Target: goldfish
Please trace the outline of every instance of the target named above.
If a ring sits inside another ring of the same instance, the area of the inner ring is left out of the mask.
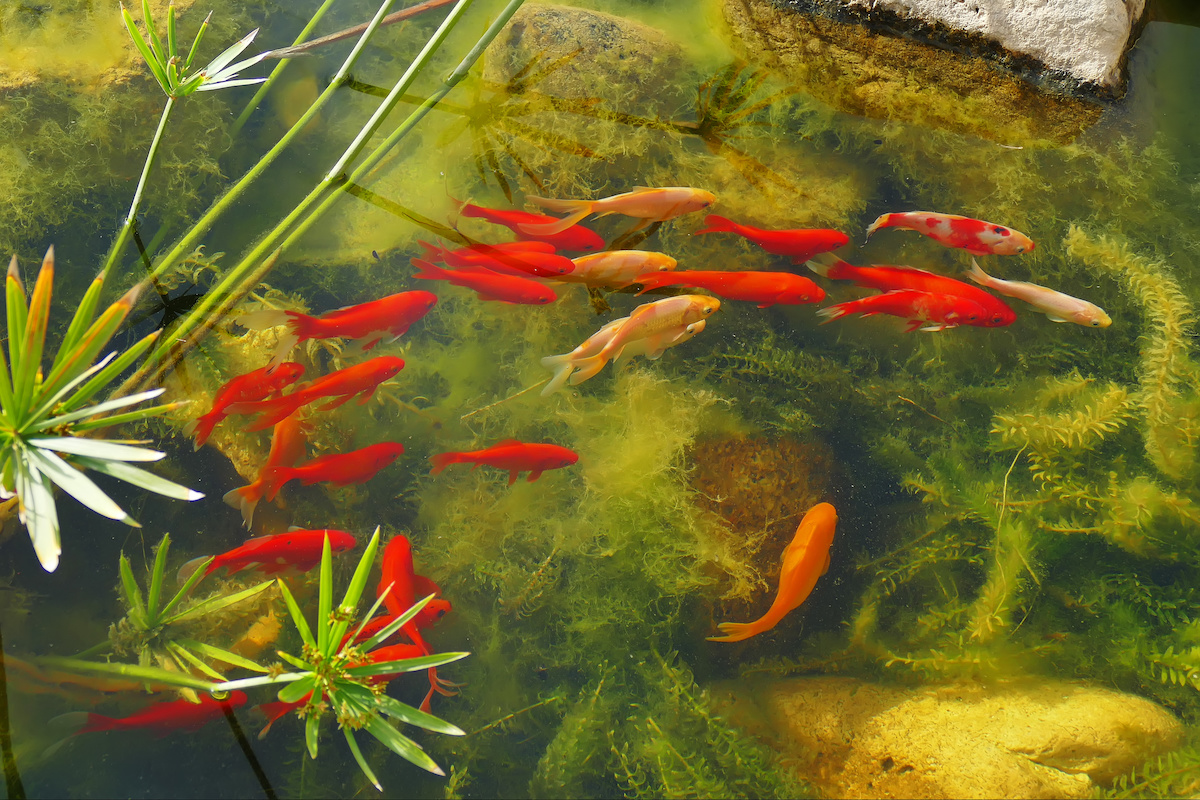
[[[716,201],[716,197],[708,191],[686,187],[665,187],[661,188],[635,187],[632,191],[592,201],[546,198],[530,195],[526,199],[553,211],[570,212],[568,216],[552,223],[522,223],[517,226],[521,233],[532,236],[550,235],[564,231],[593,213],[603,216],[619,214],[636,218],[640,220],[633,230],[637,230],[655,222],[663,221],[709,207]]]
[[[905,289],[923,291],[938,295],[951,295],[973,301],[984,309],[985,315],[980,322],[970,323],[987,327],[996,327],[1010,325],[1016,318],[1015,312],[1002,300],[979,288],[955,279],[911,267],[891,266],[856,267],[834,256],[823,254],[807,262],[810,269],[827,278],[838,280],[852,280],[857,285],[886,292]]]
[[[797,229],[777,230],[761,229],[737,223],[720,215],[708,215],[705,219],[705,228],[695,232],[695,235],[716,232],[733,232],[753,242],[768,252],[777,255],[789,256],[795,264],[803,263],[815,255],[837,249],[849,243],[849,237],[839,231],[828,229]]]
[[[466,452],[449,452],[433,455],[431,459],[433,467],[431,474],[438,474],[451,464],[462,463],[474,463],[473,470],[482,464],[509,471],[508,485],[513,485],[521,472],[528,471],[528,483],[537,480],[545,470],[561,468],[575,464],[578,460],[578,455],[567,448],[547,443],[526,443],[509,439],[482,450]]]
[[[234,378],[222,385],[215,395],[212,408],[209,412],[188,423],[183,430],[186,436],[196,435],[194,448],[198,450],[208,439],[216,425],[232,413],[229,407],[236,403],[257,401],[279,393],[302,377],[306,371],[302,365],[292,362],[286,362],[264,367]]]
[[[513,304],[548,304],[557,299],[556,292],[530,278],[498,273],[486,268],[474,267],[451,270],[442,269],[427,261],[415,257],[411,262],[420,269],[413,277],[424,280],[441,280],[475,291],[480,299],[486,301],[493,300]]]
[[[380,471],[395,461],[403,452],[403,446],[396,442],[381,442],[348,453],[330,454],[290,467],[273,467],[268,477],[265,495],[268,501],[273,500],[283,486],[291,480],[298,480],[305,486],[326,482],[339,486],[362,483],[371,479]]]
[[[420,258],[427,261],[440,260],[447,265],[468,270],[478,267],[483,267],[500,273],[525,277],[542,277],[557,278],[574,270],[575,266],[571,259],[556,254],[552,245],[535,242],[517,242],[500,245],[477,244],[451,251],[422,241],[425,251]]]
[[[887,213],[877,218],[867,229],[867,238],[881,228],[896,228],[916,231],[948,247],[963,249],[974,255],[1013,255],[1034,251],[1035,243],[1026,235],[1002,225],[962,216],[933,212],[917,211],[913,212]]]
[[[485,219],[490,222],[507,227],[515,233],[528,236],[535,240],[551,244],[560,249],[574,251],[593,251],[603,249],[605,241],[593,231],[580,225],[573,225],[557,233],[536,235],[527,234],[520,230],[521,225],[553,224],[558,222],[557,218],[520,210],[508,210],[490,209],[467,203],[459,203],[459,212],[462,216]]]
[[[248,568],[270,575],[291,568],[304,572],[309,571],[321,561],[325,537],[329,537],[331,552],[336,553],[351,549],[357,544],[353,535],[343,531],[330,529],[316,530],[294,530],[283,533],[253,538],[238,547],[213,557],[203,573],[205,577],[220,569],[225,569],[230,576]],[[209,556],[202,556],[186,563],[180,567],[177,578],[181,584],[202,565]]]
[[[89,712],[74,712],[56,717],[52,722],[57,726],[79,726],[72,735],[111,730],[146,730],[161,738],[177,731],[194,732],[214,720],[223,718],[227,709],[239,708],[247,703],[247,695],[241,691],[231,691],[225,700],[217,700],[206,694],[200,695],[200,702],[196,704],[184,699],[155,703],[127,717],[115,718]]]
[[[1089,302],[1033,283],[1003,280],[990,276],[981,269],[976,261],[972,258],[972,267],[967,274],[974,282],[1008,296],[1023,300],[1044,313],[1051,321],[1060,323],[1069,322],[1084,326],[1103,328],[1111,325],[1111,319],[1103,309]]]
[[[368,352],[387,335],[392,342],[407,332],[411,325],[423,318],[437,302],[437,297],[430,292],[417,290],[394,294],[380,299],[327,312],[314,317],[296,311],[268,309],[245,314],[237,320],[246,327],[258,330],[271,327],[286,326],[288,331],[281,336],[272,363],[281,361],[299,343],[311,339],[345,338],[364,341],[361,349]]]
[[[258,419],[244,430],[251,431],[261,430],[271,426],[294,413],[299,408],[315,401],[332,397],[338,398],[320,407],[321,410],[331,410],[358,396],[358,404],[363,405],[368,401],[378,386],[401,371],[405,365],[402,358],[391,356],[380,356],[362,363],[338,370],[302,386],[291,393],[272,400],[236,403],[230,407],[231,413],[248,414],[258,414]]]
[[[616,359],[627,345],[636,340],[646,339],[645,352],[656,352],[671,346],[688,333],[687,326],[708,317],[720,307],[720,299],[698,295],[680,295],[637,306],[629,316],[613,327],[598,350],[588,346],[591,340],[570,353],[542,358],[541,364],[556,373],[542,394],[547,394],[562,385],[568,375],[573,386],[594,377],[610,360]],[[596,336],[603,334],[604,328]]]
[[[670,256],[658,252],[631,250],[619,250],[596,253],[572,259],[576,269],[558,279],[567,282],[582,283],[592,287],[605,287],[620,288],[632,284],[639,275],[674,270],[678,262]]]
[[[756,303],[760,309],[776,304],[797,304],[818,302],[825,298],[825,291],[808,278],[786,272],[728,271],[684,271],[682,272],[660,273],[639,276],[634,282],[643,285],[639,295],[649,290],[666,286],[682,286],[705,289],[724,298]]]
[[[906,290],[895,290],[833,305],[819,310],[818,315],[826,318],[826,323],[850,314],[858,313],[865,317],[880,314],[884,314],[909,319],[909,325],[905,332],[912,332],[918,328],[927,331],[939,331],[956,327],[961,324],[980,325],[979,320],[987,318],[985,310],[974,301],[951,295],[944,295],[912,289]],[[921,327],[930,322],[936,324]]]
[[[792,540],[784,551],[776,598],[765,615],[751,623],[722,623],[717,626],[723,636],[708,637],[708,641],[735,642],[744,640],[773,628],[791,611],[801,605],[811,593],[818,579],[827,572],[830,564],[830,552],[837,521],[836,511],[830,503],[819,503],[808,511],[802,519]]]
[[[284,466],[294,466],[306,453],[306,424],[302,422],[298,415],[294,413],[274,425],[271,446],[266,460],[251,484],[231,490],[223,496],[223,502],[240,510],[246,527],[250,528],[257,505],[265,493],[268,484],[267,479],[272,473],[272,468]]]

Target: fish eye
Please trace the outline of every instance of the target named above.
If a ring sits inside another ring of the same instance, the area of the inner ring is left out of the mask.
[[[1100,322],[1098,319],[1094,319],[1090,323],[1092,327],[1098,327],[1100,326]]]
[[[1003,317],[999,315],[996,315],[991,318],[992,323],[999,325],[1003,322]]]

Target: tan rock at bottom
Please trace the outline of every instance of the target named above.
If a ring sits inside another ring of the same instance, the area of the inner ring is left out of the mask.
[[[916,688],[891,688],[844,677],[725,681],[712,687],[712,694],[734,723],[769,741],[792,761],[803,777],[834,798],[1088,798],[1097,784],[1103,785],[1154,756],[1179,745],[1183,726],[1171,713],[1145,698],[1100,688],[1048,680],[1028,680],[988,686],[972,683]]]

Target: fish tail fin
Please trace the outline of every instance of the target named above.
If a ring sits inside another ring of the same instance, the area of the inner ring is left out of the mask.
[[[560,233],[580,222],[591,213],[595,201],[554,199],[528,195],[527,199],[549,210],[561,212],[570,212],[568,216],[552,223],[522,224],[517,225],[518,230],[528,235],[551,235]]]
[[[185,436],[194,437],[194,449],[199,450],[207,441],[216,425],[224,416],[211,412],[187,423],[183,430]]]
[[[447,466],[457,463],[463,463],[462,454],[457,452],[447,452],[434,455],[430,457],[432,464],[431,474],[436,475],[442,472]]]
[[[90,732],[109,730],[119,727],[119,720],[94,713],[82,712],[71,712],[56,716],[47,722],[47,727],[53,730],[64,732],[68,738],[77,735]]]
[[[848,303],[841,303],[817,310],[816,315],[823,318],[822,324],[826,324],[849,314],[853,312]]]
[[[852,266],[842,259],[830,253],[821,253],[814,256],[804,263],[816,274],[831,279],[844,279],[848,276],[846,270]]]
[[[682,279],[674,273],[669,272],[658,272],[641,275],[634,279],[633,284],[639,284],[643,287],[636,295],[641,295],[648,291],[670,285],[675,281]]]
[[[890,227],[891,222],[890,222],[893,215],[892,213],[886,213],[879,216],[867,229],[865,239],[869,240],[872,234],[876,232],[879,229],[885,227]]]
[[[176,579],[177,585],[183,585],[211,556],[201,556],[190,560],[182,565],[177,572]],[[217,568],[215,562],[206,570],[205,575],[209,574]]]
[[[271,358],[270,365],[273,370],[285,361],[292,350],[300,341],[313,337],[304,335],[297,329],[302,320],[296,320],[296,325],[290,326],[286,332],[279,336],[276,348]],[[303,319],[312,319],[308,316]]]
[[[418,268],[418,272],[412,276],[417,279],[430,280],[447,280],[450,276],[452,272],[440,268],[426,260],[419,258],[412,258],[412,264]]]
[[[260,479],[250,484],[227,492],[223,497],[223,502],[232,507],[240,510],[246,529],[251,527],[253,515],[257,505],[263,494],[263,483]]]
[[[572,385],[577,385],[593,377],[600,372],[608,361],[608,358],[603,355],[597,355],[580,360],[575,363],[576,370],[575,374],[571,375],[569,382]]]
[[[259,413],[257,419],[244,429],[249,432],[263,430],[272,427],[289,416],[308,401],[299,391],[291,394],[268,400],[254,402],[252,411]]]
[[[706,227],[693,233],[695,235],[716,232],[736,232],[737,224],[725,217],[714,214],[710,214],[705,217],[704,223]]]
[[[269,502],[273,501],[285,483],[296,477],[294,469],[289,467],[271,467],[264,470],[264,474],[260,478],[263,484],[263,497]]]
[[[976,283],[983,286],[991,286],[994,279],[980,268],[975,258],[971,257],[971,267],[966,273],[969,278]]]
[[[279,309],[263,309],[240,315],[236,321],[244,327],[254,330],[261,330],[288,324],[292,319],[287,311]]]
[[[554,374],[547,385],[541,390],[541,396],[547,396],[562,388],[575,370],[572,353],[550,356],[541,359],[541,364],[545,367],[552,370]]]
[[[735,642],[742,641],[751,637],[760,632],[753,623],[719,623],[718,630],[724,635],[717,637],[706,637],[708,641],[721,642]]]

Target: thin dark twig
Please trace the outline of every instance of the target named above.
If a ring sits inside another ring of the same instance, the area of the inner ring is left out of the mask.
[[[269,51],[263,55],[263,59],[278,59],[289,58],[306,53],[319,47],[357,36],[367,29],[370,23],[365,23],[297,45]],[[379,24],[380,27],[396,23],[420,14],[456,2],[456,0],[426,0],[426,1],[385,16]]]
[[[253,772],[258,780],[266,798],[270,800],[276,800],[277,795],[256,756],[239,722],[233,712],[231,705],[223,703],[221,707],[237,741]]]
[[[14,758],[8,712],[7,682],[3,654],[3,641],[0,635],[0,756],[2,760],[8,798],[15,800],[19,798],[23,800],[27,796]]]

